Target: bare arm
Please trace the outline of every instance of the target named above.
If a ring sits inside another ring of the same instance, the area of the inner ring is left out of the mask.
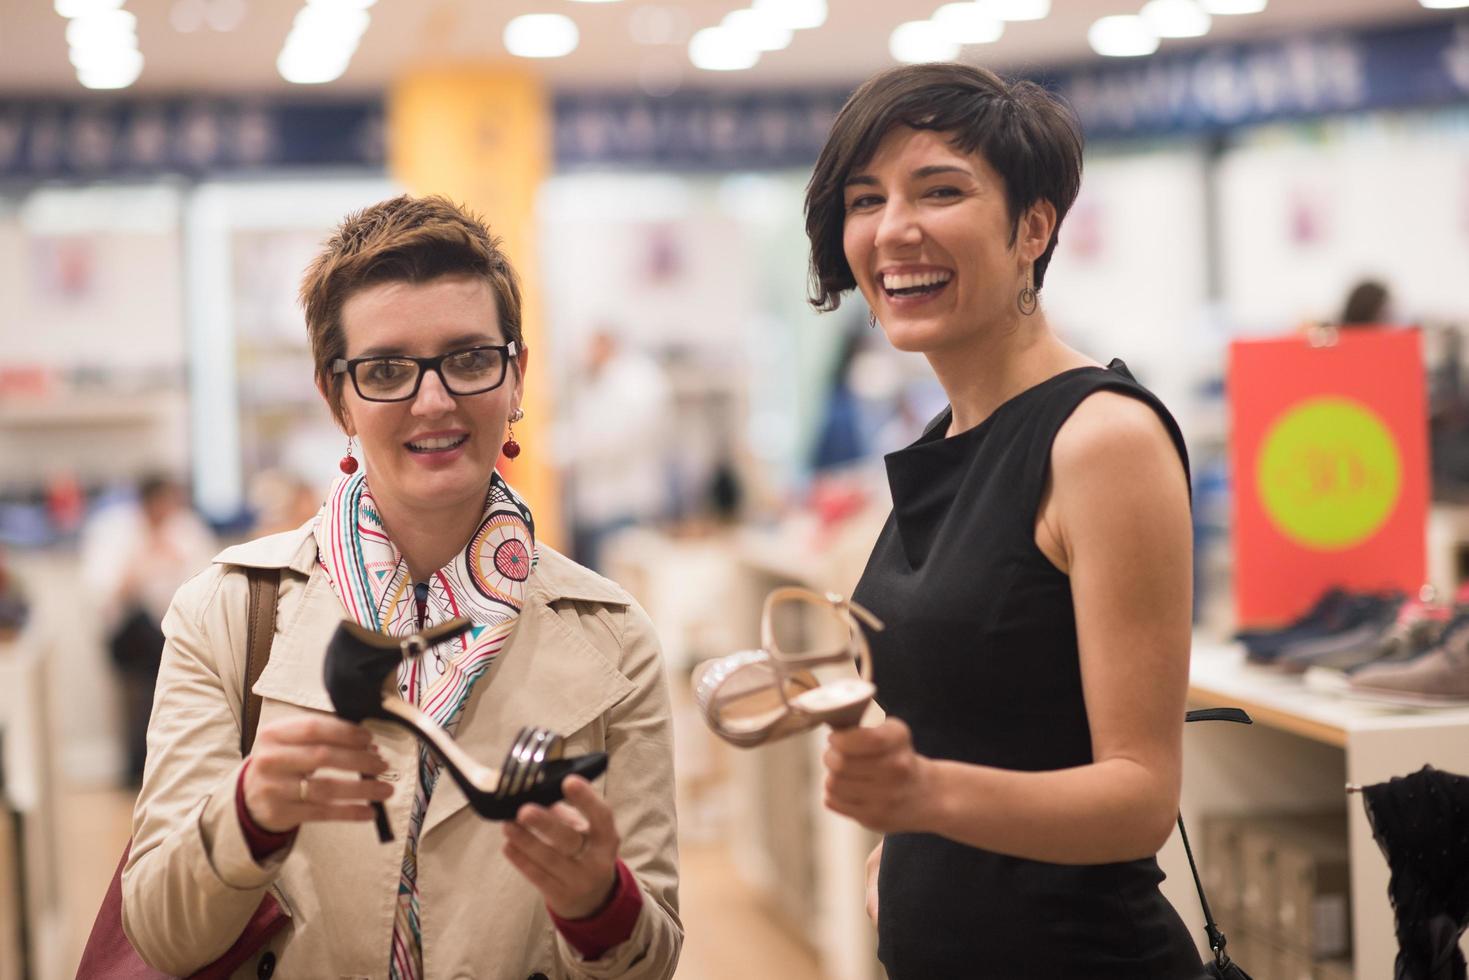
[[[1153,855],[1168,837],[1178,805],[1182,724],[1187,685],[1191,590],[1191,531],[1187,488],[1178,456],[1160,420],[1149,407],[1127,396],[1100,393],[1084,401],[1058,435],[1052,451],[1052,489],[1043,507],[1037,542],[1071,578],[1084,694],[1095,762],[1063,771],[1021,772],[925,758],[914,753],[907,727],[893,719],[875,728],[833,733],[828,754],[828,806],[878,830],[924,830],[999,853],[1058,863],[1103,863]]]

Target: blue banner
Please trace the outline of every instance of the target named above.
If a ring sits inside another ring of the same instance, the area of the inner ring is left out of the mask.
[[[1174,53],[1163,52],[1150,57],[1039,73],[1034,77],[1063,94],[1076,109],[1089,139],[1189,133],[1324,114],[1469,102],[1469,17],[1399,27],[1319,34],[1257,43],[1216,45]]]
[[[1382,109],[1469,103],[1469,16],[1406,25],[1314,34],[1254,43],[1205,45],[1135,60],[1093,62],[1034,74],[1073,102],[1089,140],[1195,133],[1285,119]],[[381,167],[384,159],[383,107],[380,98],[333,102],[273,99],[189,99],[185,100],[0,101],[0,179],[87,179],[176,173],[190,175],[308,168]],[[813,163],[849,87],[796,90],[733,92],[684,90],[662,98],[636,93],[567,91],[555,96],[555,158],[558,168],[607,167],[723,170],[801,168]]]
[[[344,102],[294,102],[279,100],[188,99],[80,102],[0,102],[0,178],[79,179],[177,174],[194,175],[301,168],[381,166],[383,158],[383,112],[380,100]]]

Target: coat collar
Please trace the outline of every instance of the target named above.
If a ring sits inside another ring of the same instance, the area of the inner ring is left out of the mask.
[[[538,561],[530,580],[528,592],[538,594],[542,601],[574,600],[616,606],[628,606],[633,602],[628,593],[611,581],[574,562],[554,549],[542,543],[537,543]],[[260,538],[227,548],[214,557],[214,563],[252,568],[287,569],[303,576],[310,576],[317,565],[317,549],[313,531],[314,518],[295,529]]]

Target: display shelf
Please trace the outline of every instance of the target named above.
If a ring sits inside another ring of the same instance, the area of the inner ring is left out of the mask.
[[[1469,707],[1415,709],[1356,699],[1308,688],[1299,676],[1281,674],[1247,664],[1240,646],[1196,640],[1193,652],[1189,701],[1195,707],[1234,706],[1247,710],[1257,725],[1190,725],[1185,733],[1183,813],[1191,828],[1207,814],[1324,810],[1344,806],[1348,814],[1354,973],[1357,980],[1373,980],[1392,975],[1396,948],[1393,913],[1387,895],[1388,867],[1375,843],[1360,798],[1346,795],[1344,783],[1367,785],[1412,772],[1427,764],[1449,772],[1469,773]],[[1175,856],[1163,866],[1172,879],[1188,875]],[[1183,910],[1191,904],[1181,890],[1171,898]]]
[[[58,428],[131,426],[158,422],[180,407],[182,392],[154,392],[156,393],[107,395],[95,394],[77,394],[24,402],[10,400],[0,401],[0,428]]]
[[[1403,707],[1313,690],[1304,684],[1300,675],[1286,674],[1248,664],[1239,645],[1194,642],[1188,697],[1193,707],[1230,706],[1244,708],[1257,723],[1340,748],[1347,748],[1350,733],[1400,729],[1436,728],[1444,725],[1469,726],[1469,706],[1424,709]]]

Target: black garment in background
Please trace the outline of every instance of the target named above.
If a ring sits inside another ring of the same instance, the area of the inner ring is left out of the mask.
[[[1046,560],[1033,541],[1054,435],[1083,399],[1098,390],[1114,390],[1146,402],[1161,416],[1188,468],[1182,436],[1168,411],[1114,359],[1108,369],[1084,368],[1061,373],[1005,402],[979,426],[947,439],[947,410],[914,445],[885,457],[894,505],[854,596],[887,624],[871,637],[878,699],[886,711],[911,726],[917,751],[925,756],[1024,771],[1058,770],[1094,762],[1081,680],[1070,580]],[[892,980],[929,980],[940,977],[1153,980],[1193,980],[1203,975],[1202,961],[1179,916],[1157,889],[1163,875],[1154,858],[1106,865],[1068,866],[1002,856],[927,834],[888,834],[879,872],[879,955]]]
[[[146,753],[146,736],[165,639],[160,626],[142,608],[134,608],[125,614],[120,625],[108,640],[110,655],[122,678],[124,691],[124,734],[127,757],[127,780],[129,785],[141,785]]]

